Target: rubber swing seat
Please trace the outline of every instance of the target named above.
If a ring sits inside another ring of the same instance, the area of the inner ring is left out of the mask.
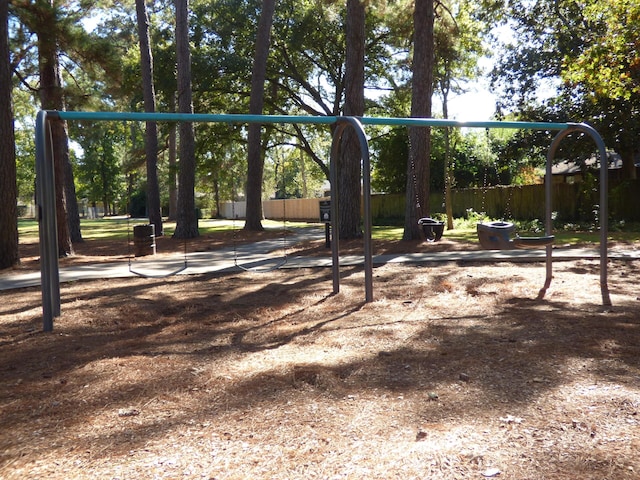
[[[536,249],[540,248],[545,247],[554,243],[555,238],[552,234],[548,236],[534,237],[522,237],[518,236],[513,240],[513,244],[515,248],[522,249]]]

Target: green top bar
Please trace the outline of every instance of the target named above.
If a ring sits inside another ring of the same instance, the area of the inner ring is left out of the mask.
[[[118,112],[47,111],[47,115],[60,118],[64,120],[125,121],[189,122],[250,123],[272,124],[281,123],[312,124],[332,124],[338,122],[341,117],[335,116],[254,115],[244,114],[191,114],[169,113]],[[564,130],[575,124],[565,123],[505,121],[460,121],[445,119],[423,118],[360,117],[356,117],[364,125],[405,126],[440,127],[488,128],[541,130]]]

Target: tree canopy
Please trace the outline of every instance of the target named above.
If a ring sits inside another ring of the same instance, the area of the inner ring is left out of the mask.
[[[639,93],[640,57],[638,53],[638,28],[639,8],[637,2],[626,0],[589,1],[581,3],[570,0],[537,0],[530,2],[518,2],[505,6],[501,17],[513,28],[513,39],[506,44],[493,75],[494,85],[502,87],[506,93],[500,108],[523,120],[544,118],[553,121],[582,121],[590,123],[600,132],[609,148],[618,152],[623,160],[625,177],[635,178],[640,128],[640,97]],[[524,135],[524,152],[534,143],[536,135]],[[574,149],[573,153],[585,159],[590,153]],[[540,101],[541,89],[547,90],[546,100]]]

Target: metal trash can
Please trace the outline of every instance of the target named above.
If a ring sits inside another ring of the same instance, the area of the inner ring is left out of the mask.
[[[144,225],[136,225],[133,227],[134,243],[134,254],[136,257],[149,255],[153,255],[156,253],[155,234],[155,224],[146,224]]]

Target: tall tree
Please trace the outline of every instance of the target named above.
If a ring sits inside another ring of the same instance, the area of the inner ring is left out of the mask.
[[[411,117],[431,117],[433,82],[434,50],[434,0],[416,0],[414,14],[414,33],[412,71],[412,88]],[[409,158],[407,164],[406,202],[403,240],[409,240],[420,238],[420,231],[417,222],[419,217],[428,214],[429,210],[430,154],[430,129],[425,127],[409,127]]]
[[[145,148],[147,179],[147,205],[149,222],[155,226],[155,235],[163,235],[163,230],[157,169],[158,135],[156,122],[146,122],[145,129]],[[155,90],[153,78],[153,58],[150,45],[149,20],[145,0],[136,0],[136,12],[141,61],[141,72],[145,112],[155,112],[156,108]]]
[[[438,21],[434,27],[434,50],[437,54],[434,66],[435,85],[441,97],[443,114],[444,119],[449,118],[449,99],[451,94],[463,92],[462,83],[477,78],[480,74],[478,59],[483,50],[480,32],[484,24],[472,18],[472,6],[465,0],[457,2],[439,16]],[[445,151],[444,156],[444,168],[445,208],[447,219],[447,229],[453,229],[452,189],[453,177],[450,172],[451,154],[451,128],[446,128],[444,132]]]
[[[122,164],[123,143],[126,130],[123,124],[115,122],[96,122],[89,124],[81,121],[75,129],[75,140],[79,142],[83,150],[83,155],[77,166],[77,174],[80,190],[94,208],[100,200],[103,205],[105,215],[115,214],[113,207],[124,185],[123,179],[120,175]]]
[[[355,132],[352,128],[347,128],[344,132],[341,148],[341,153],[338,163],[340,200],[339,209],[339,238],[356,238],[362,236],[361,227],[361,148]],[[365,68],[365,9],[364,2],[360,0],[347,0],[346,17],[346,32],[345,76],[344,81],[345,89],[344,116],[363,116],[365,107],[364,96]]]
[[[12,89],[12,77],[8,36],[8,0],[0,0],[0,105],[4,105],[0,110],[0,249],[0,269],[8,268],[18,263],[19,259],[18,246],[17,211],[17,191],[15,145],[14,126],[11,97]]]
[[[67,6],[51,0],[42,0],[36,2],[16,1],[11,4],[12,11],[19,19],[21,23],[20,33],[21,51],[17,57],[27,65],[28,74],[20,74],[21,81],[33,92],[37,92],[42,109],[51,110],[65,110],[65,101],[60,61],[61,45],[74,45],[79,44],[74,24],[76,17]],[[54,162],[59,256],[65,256],[73,253],[72,239],[81,240],[72,170],[69,158],[67,126],[65,121],[51,121],[52,153]],[[38,76],[38,87],[29,86],[28,76]],[[33,47],[37,48],[37,66],[28,60],[34,57],[30,53]],[[74,217],[70,220],[69,206]],[[31,39],[35,37],[35,46]],[[70,228],[74,229],[71,236]]]
[[[174,238],[194,238],[199,235],[195,204],[195,143],[193,123],[189,122],[181,122],[179,128],[180,161],[179,174],[178,203],[178,211],[176,228]],[[175,0],[176,16],[176,33],[178,106],[180,113],[193,113],[191,81],[191,61],[189,43],[188,0]]]
[[[177,125],[174,123],[169,126],[168,141],[168,154],[169,162],[168,169],[169,177],[168,181],[169,199],[169,212],[168,216],[169,220],[177,220],[178,203],[177,196]],[[175,111],[175,95],[170,97],[170,111]]]
[[[64,99],[61,81],[57,30],[60,12],[51,0],[44,2],[35,2],[35,10],[31,12],[32,29],[37,36],[40,86],[39,90],[41,106],[45,110],[64,110]],[[65,166],[69,159],[68,140],[66,122],[54,120],[51,124],[51,132],[54,167],[56,198],[56,212],[58,232],[58,256],[65,256],[73,254],[73,248],[69,229],[67,205],[67,190],[65,186],[66,171]]]
[[[22,88],[26,87],[30,92],[37,92],[42,103],[43,95],[47,97],[46,108],[60,110],[70,105],[76,108],[84,106],[95,98],[95,85],[107,83],[93,76],[101,69],[107,69],[106,64],[116,65],[114,51],[110,44],[86,32],[82,25],[82,19],[91,16],[96,2],[64,2],[57,0],[45,0],[39,1],[15,0],[10,6],[18,21],[12,31],[15,48],[15,68]],[[53,133],[60,138],[60,146],[56,145],[58,158],[62,158],[64,175],[56,175],[56,192],[63,190],[67,221],[62,216],[58,207],[58,226],[61,237],[68,230],[70,244],[82,241],[78,208],[75,189],[74,172],[68,149],[67,126],[65,121],[53,126]],[[42,52],[59,64],[57,66],[47,59],[40,63],[41,51],[36,56],[33,51],[45,46]],[[53,88],[45,84],[38,74],[53,68],[54,72],[48,72],[44,80],[56,82]],[[67,241],[60,238],[61,254],[70,253],[70,248],[66,248]],[[81,77],[92,77],[93,82],[83,82]],[[80,92],[80,84],[92,86]],[[107,80],[113,80],[116,76],[111,74]]]
[[[262,231],[262,186],[264,171],[264,156],[261,135],[261,124],[249,124],[248,131],[248,138],[246,216],[244,229],[254,231]],[[263,0],[256,36],[254,59],[251,78],[251,88],[249,113],[259,115],[263,113],[264,99],[264,87],[267,69],[267,61],[270,48],[271,30],[275,8],[276,0]]]

